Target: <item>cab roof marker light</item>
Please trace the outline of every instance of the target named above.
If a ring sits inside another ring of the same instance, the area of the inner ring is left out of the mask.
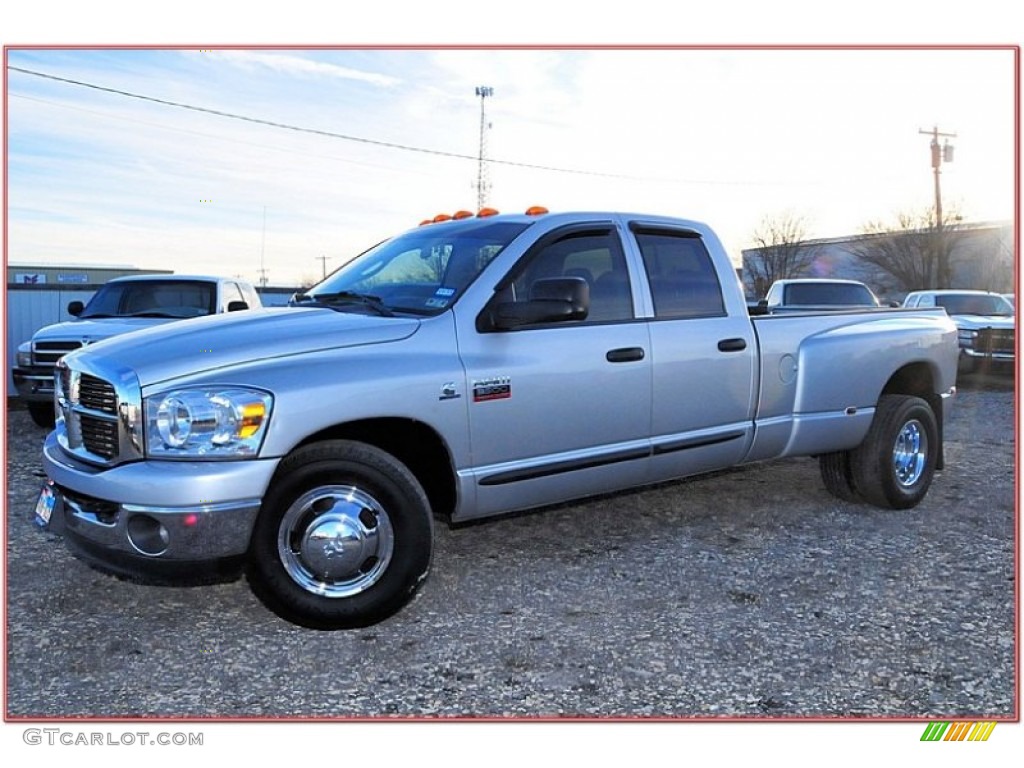
[[[499,211],[493,208],[488,207],[484,207],[479,210],[477,214],[478,217],[485,217],[497,215],[499,214]]]
[[[452,219],[459,220],[472,217],[473,216],[472,212],[465,210],[459,210],[452,215]]]
[[[532,216],[536,216],[543,215],[549,213],[548,209],[542,206],[532,206],[525,211],[525,215]]]
[[[451,220],[453,218],[447,214],[442,213],[435,216],[432,221],[435,223],[437,223]]]
[[[433,219],[423,219],[419,224],[419,226],[424,226],[433,223]]]

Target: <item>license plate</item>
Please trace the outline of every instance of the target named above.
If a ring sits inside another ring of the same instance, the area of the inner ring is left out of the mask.
[[[42,528],[48,528],[56,502],[56,496],[51,485],[44,485],[41,490],[35,508],[34,517],[34,521],[36,525]]]

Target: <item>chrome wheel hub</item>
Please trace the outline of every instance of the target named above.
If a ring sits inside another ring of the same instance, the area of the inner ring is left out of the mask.
[[[299,497],[284,514],[278,533],[278,553],[289,576],[304,589],[314,594],[335,598],[349,597],[361,593],[376,583],[387,569],[394,551],[394,535],[390,520],[382,505],[371,495],[357,486],[321,486]]]
[[[926,465],[928,449],[927,435],[921,422],[913,419],[903,425],[896,439],[893,451],[893,464],[897,482],[902,486],[906,488],[913,486],[921,477]]]

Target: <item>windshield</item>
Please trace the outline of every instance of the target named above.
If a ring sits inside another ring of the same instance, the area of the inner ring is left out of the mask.
[[[79,317],[84,318],[119,317],[151,317],[188,318],[212,314],[216,307],[216,285],[210,282],[171,280],[146,280],[140,281],[107,283],[95,294]]]
[[[832,305],[843,306],[878,306],[877,300],[868,288],[864,285],[840,283],[807,283],[789,285],[786,292],[786,303],[791,305],[820,306]]]
[[[422,315],[438,314],[451,306],[490,261],[525,229],[529,223],[473,220],[427,225],[382,243],[361,255],[300,297],[299,302],[314,301],[347,311],[373,311],[380,314],[407,313]]]
[[[996,295],[972,294],[950,294],[936,296],[936,305],[945,308],[948,315],[1013,316],[1013,308],[1003,297]]]

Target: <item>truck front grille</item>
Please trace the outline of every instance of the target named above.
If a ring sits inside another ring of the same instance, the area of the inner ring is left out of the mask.
[[[987,328],[978,330],[978,337],[976,343],[976,349],[987,354],[1013,354],[1015,350],[1015,331],[1011,329],[997,329]]]
[[[103,380],[87,374],[81,374],[79,386],[79,403],[82,407],[115,415],[117,411],[117,399],[113,385]]]
[[[80,429],[83,445],[89,452],[109,460],[117,456],[119,443],[118,426],[116,421],[109,421],[83,414],[78,416],[80,423]]]
[[[63,449],[73,456],[93,464],[111,466],[142,458],[141,411],[141,393],[137,384],[131,383],[128,372],[93,367],[89,361],[74,360],[78,355],[73,355],[70,362],[62,360],[57,364],[56,375],[57,388],[56,399],[61,416],[57,424],[57,438]]]
[[[55,365],[58,359],[64,355],[81,347],[81,341],[65,340],[57,341],[43,341],[35,342],[33,346],[33,363],[40,366],[51,366]]]

